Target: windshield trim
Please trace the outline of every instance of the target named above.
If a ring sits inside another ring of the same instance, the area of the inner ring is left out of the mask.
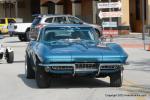
[[[44,32],[49,28],[54,28],[52,29],[59,28],[89,28],[89,29],[91,32],[93,38],[92,38],[86,41],[93,41],[97,42],[98,37],[97,36],[93,28],[91,27],[84,27],[70,26],[66,27],[68,26],[57,26],[55,27],[46,27],[42,30],[44,31],[40,31],[42,32],[42,36],[40,40],[45,41],[44,38],[45,33]],[[83,40],[84,40],[84,39],[80,39]],[[62,38],[61,40],[63,40]],[[65,39],[64,38],[64,40],[65,40]],[[86,40],[87,39],[85,39],[85,40]],[[57,41],[57,40],[56,39],[56,41]],[[47,41],[46,40],[46,42],[47,42]]]

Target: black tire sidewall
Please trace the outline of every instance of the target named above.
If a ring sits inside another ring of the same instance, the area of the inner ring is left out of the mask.
[[[110,86],[113,87],[121,87],[122,86],[123,78],[123,74],[122,76],[123,72],[121,71],[118,72],[110,76]]]
[[[30,30],[26,31],[25,36],[25,41],[30,41],[29,35],[30,31],[28,31]]]
[[[26,78],[31,79],[35,78],[35,72],[32,68],[32,65],[30,61],[32,61],[28,58],[30,57],[26,54],[25,59],[25,68],[26,74]]]
[[[25,39],[23,35],[18,35],[18,39],[21,41],[25,41]]]
[[[48,74],[48,73],[45,72],[44,69],[39,66],[38,66],[36,70],[35,77],[37,85],[39,88],[48,88],[50,85]]]

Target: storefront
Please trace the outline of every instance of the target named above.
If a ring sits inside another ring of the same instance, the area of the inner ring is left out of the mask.
[[[143,8],[142,4],[142,0],[17,0],[19,2],[16,2],[16,0],[1,0],[0,1],[0,16],[3,17],[19,17],[24,19],[24,22],[27,22],[32,21],[32,15],[35,14],[70,14],[78,17],[82,19],[87,22],[91,23],[100,24],[100,20],[98,16],[99,12],[99,9],[97,9],[97,3],[102,2],[114,2],[121,1],[121,3],[122,5],[120,10],[122,14],[121,18],[118,18],[118,24],[121,25],[126,26],[130,26],[131,31],[134,32],[142,32],[142,8]],[[150,24],[150,0],[144,0],[145,21],[145,24]]]
[[[44,14],[49,14],[47,13],[52,14],[71,14],[76,16],[84,20],[85,21],[92,23],[93,21],[93,8],[91,7],[93,7],[92,3],[93,5],[93,0],[41,0],[41,13]]]
[[[100,2],[110,2],[108,1],[115,2],[119,0],[41,0],[41,5],[43,5],[45,3],[49,2],[53,3],[54,7],[50,9],[54,9],[56,10],[52,13],[67,14],[72,14],[77,16],[88,22],[95,23],[99,23],[98,13],[99,13],[97,7],[97,3]],[[122,25],[126,26],[130,26],[131,31],[136,32],[142,32],[142,6],[142,0],[121,0],[122,6],[121,8],[122,16],[119,20],[120,21],[119,24]],[[145,24],[149,24],[150,22],[150,1],[148,0],[144,0],[144,4],[145,18]],[[43,13],[47,13],[46,11]],[[42,9],[41,12],[43,11]]]

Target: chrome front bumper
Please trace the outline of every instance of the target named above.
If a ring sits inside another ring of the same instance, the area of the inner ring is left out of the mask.
[[[100,73],[102,69],[103,70],[107,70],[105,71],[110,70],[114,70],[120,68],[123,70],[123,64],[117,63],[107,63],[103,64],[95,63],[77,63],[73,64],[39,64],[39,66],[44,67],[46,72],[53,72],[51,71],[56,72],[60,73],[58,72],[63,71],[63,72],[68,71],[72,72],[72,74],[73,76],[80,72],[88,73],[88,72],[92,73],[90,72],[96,72],[97,77]]]

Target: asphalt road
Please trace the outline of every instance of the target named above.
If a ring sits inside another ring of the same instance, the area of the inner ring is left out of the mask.
[[[109,78],[89,79],[53,79],[52,83],[50,88],[46,89],[39,89],[36,85],[35,80],[27,79],[25,78],[24,65],[25,47],[26,49],[27,43],[25,42],[20,42],[16,37],[12,37],[10,38],[8,37],[0,41],[6,46],[9,46],[13,48],[15,53],[15,62],[12,64],[7,64],[5,61],[1,62],[0,67],[0,100],[54,100],[128,100],[150,100],[150,52],[143,50],[143,48],[125,48],[125,49],[129,55],[129,60],[128,58],[129,65],[123,66],[125,67],[124,74],[123,86],[120,88],[115,88],[109,87]],[[116,39],[116,42],[121,43],[128,40],[124,39]],[[131,39],[132,43],[134,40]]]

